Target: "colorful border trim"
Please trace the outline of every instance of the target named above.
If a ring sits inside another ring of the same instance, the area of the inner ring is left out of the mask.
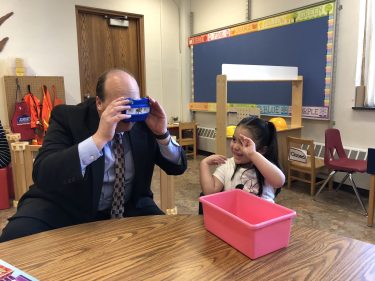
[[[229,112],[231,108],[242,107],[256,107],[260,109],[261,115],[276,116],[286,117],[290,116],[291,112],[291,106],[285,105],[277,105],[255,104],[239,104],[227,103],[227,109]],[[314,119],[327,119],[329,116],[329,107],[312,107],[308,106],[302,108],[302,113],[303,117]],[[189,109],[193,111],[197,111],[216,112],[216,103],[197,102],[189,103]]]
[[[334,41],[334,19],[333,14],[330,14],[329,17],[328,22],[327,43],[326,65],[325,70],[326,74],[325,79],[324,106],[329,108],[331,99],[332,87],[333,72],[332,68],[333,64],[332,63],[333,59]]]

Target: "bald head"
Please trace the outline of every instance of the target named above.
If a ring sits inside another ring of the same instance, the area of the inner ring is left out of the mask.
[[[134,77],[129,73],[123,70],[119,69],[113,69],[104,73],[99,77],[96,88],[96,94],[103,102],[108,99],[112,100],[118,97],[131,98],[139,98],[139,88],[137,83]]]

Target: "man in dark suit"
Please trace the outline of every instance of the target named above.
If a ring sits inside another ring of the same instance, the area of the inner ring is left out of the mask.
[[[48,131],[45,137],[43,145],[34,162],[33,173],[34,184],[19,201],[17,212],[9,221],[0,238],[0,242],[56,228],[98,220],[110,218],[113,199],[115,175],[115,158],[112,144],[115,133],[120,133],[125,156],[124,199],[124,212],[122,216],[157,215],[164,214],[153,201],[153,195],[150,188],[154,165],[160,166],[168,175],[181,175],[187,168],[186,158],[182,148],[172,140],[167,129],[167,116],[158,102],[150,98],[150,112],[145,122],[123,122],[131,116],[124,114],[124,110],[130,109],[128,98],[139,99],[139,89],[136,80],[128,73],[122,70],[115,69],[102,74],[97,83],[96,96],[76,106],[60,105],[53,110]]]

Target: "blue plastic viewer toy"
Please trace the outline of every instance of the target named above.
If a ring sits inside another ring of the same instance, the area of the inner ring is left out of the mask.
[[[131,108],[122,112],[125,114],[131,115],[131,118],[127,119],[124,119],[123,122],[137,122],[144,121],[147,117],[150,111],[149,99],[148,98],[134,99],[128,98],[133,102],[130,104]]]

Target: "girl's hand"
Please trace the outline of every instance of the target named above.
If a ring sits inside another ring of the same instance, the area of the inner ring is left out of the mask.
[[[266,182],[275,188],[279,188],[284,184],[285,180],[285,176],[281,170],[274,164],[264,157],[262,152],[256,150],[256,144],[249,138],[241,134],[239,137],[242,144],[242,149],[243,153],[247,155],[250,161],[256,166],[259,171],[263,176]],[[264,150],[265,146],[260,150]]]
[[[250,159],[256,152],[256,145],[251,138],[247,137],[242,134],[241,133],[239,137],[243,147],[243,153],[247,155]]]
[[[223,185],[216,177],[212,175],[210,165],[216,165],[223,164],[225,163],[227,158],[226,157],[222,155],[215,154],[210,156],[209,156],[204,159],[200,162],[200,182],[202,189],[203,193],[206,195],[214,193],[219,192],[223,189]]]
[[[224,164],[226,161],[227,159],[228,158],[222,155],[215,154],[210,156],[209,156],[202,160],[203,163],[209,165],[217,165]]]

